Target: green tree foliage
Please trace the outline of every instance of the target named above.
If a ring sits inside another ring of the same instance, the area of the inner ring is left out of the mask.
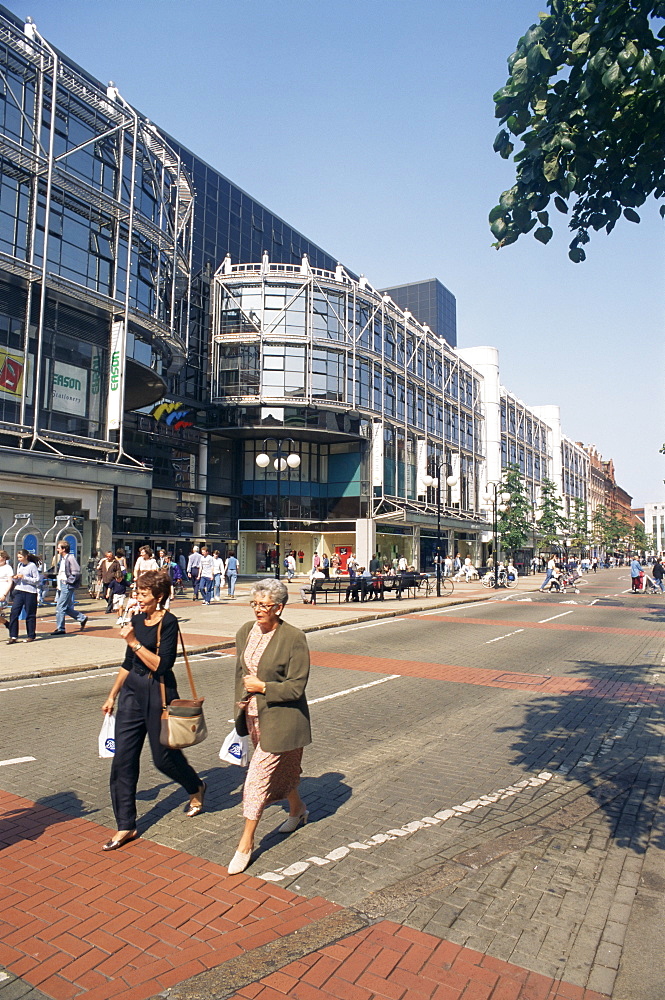
[[[625,552],[631,543],[633,536],[633,529],[627,520],[607,510],[604,505],[599,505],[593,516],[593,533],[595,541],[605,553]]]
[[[630,538],[633,549],[646,555],[654,550],[654,539],[651,534],[647,534],[643,524],[638,524],[633,527]]]
[[[577,549],[581,552],[588,546],[589,542],[588,512],[586,502],[579,498],[575,498],[574,502],[573,511],[568,524],[568,533],[571,539],[573,547]]]
[[[498,521],[498,527],[504,552],[513,556],[524,544],[528,537],[531,527],[531,505],[528,492],[519,468],[515,465],[511,465],[505,470],[499,492],[509,496],[509,500],[505,504],[506,510],[500,513]]]
[[[575,263],[583,261],[590,230],[612,230],[621,216],[634,223],[641,220],[636,210],[651,195],[661,199],[665,193],[665,2],[648,0],[548,0],[549,14],[541,14],[539,23],[530,27],[508,60],[508,83],[494,95],[496,117],[505,125],[495,138],[494,150],[507,160],[515,150],[512,137],[520,137],[523,146],[513,158],[517,165],[515,185],[503,193],[489,218],[497,249],[516,241],[523,234],[532,231],[535,238],[545,244],[553,235],[548,209],[551,199],[559,212],[567,214],[572,200],[569,228],[575,234],[568,255]],[[665,204],[659,210],[665,217]]]
[[[554,482],[546,478],[542,480],[540,502],[538,510],[539,514],[538,526],[541,548],[550,551],[558,546],[562,537],[566,533],[568,526],[567,520],[563,514],[563,504],[557,492]]]

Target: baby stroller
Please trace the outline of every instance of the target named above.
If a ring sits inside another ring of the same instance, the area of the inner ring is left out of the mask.
[[[663,592],[654,579],[645,572],[643,575],[643,580],[642,593],[651,594],[662,594]]]

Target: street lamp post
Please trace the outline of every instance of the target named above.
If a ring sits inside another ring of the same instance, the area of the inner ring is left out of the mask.
[[[271,456],[268,452],[268,443],[272,441],[275,447],[272,451],[272,463],[276,472],[277,494],[277,516],[273,522],[276,534],[276,556],[275,575],[276,579],[280,579],[280,567],[281,563],[280,544],[281,498],[281,474],[288,469],[295,469],[299,467],[301,460],[300,456],[294,451],[296,442],[290,437],[280,439],[272,437],[268,437],[263,440],[263,452],[256,456],[256,463],[259,468],[266,469],[271,462]],[[291,446],[286,451],[283,446],[287,443]]]
[[[436,568],[436,587],[437,597],[441,597],[441,491],[442,471],[446,463],[440,463],[436,468],[437,476],[424,475],[422,481],[425,486],[436,489],[437,493],[437,545]],[[450,475],[445,480],[447,486],[451,487],[457,485],[458,480],[456,476]]]
[[[492,505],[493,519],[494,549],[494,589],[498,588],[498,566],[499,560],[498,556],[499,552],[498,547],[498,512],[503,513],[507,508],[507,503],[510,498],[510,494],[503,492],[504,487],[501,482],[498,483],[487,483],[487,489],[482,502]]]

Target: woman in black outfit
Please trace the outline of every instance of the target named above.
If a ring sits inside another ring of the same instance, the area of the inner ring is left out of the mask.
[[[186,815],[194,817],[202,812],[206,787],[180,750],[170,749],[160,744],[160,733],[162,709],[160,679],[164,681],[168,703],[178,696],[173,667],[177,652],[178,624],[176,617],[161,607],[172,592],[169,575],[158,571],[146,571],[141,576],[137,597],[140,609],[120,631],[127,644],[125,659],[109,695],[101,710],[106,714],[112,713],[119,694],[115,734],[115,753],[111,769],[110,783],[112,803],[118,829],[116,836],[103,845],[103,850],[111,851],[136,838],[136,792],[140,767],[140,754],[147,734],[156,768],[186,789],[190,796],[190,803]]]

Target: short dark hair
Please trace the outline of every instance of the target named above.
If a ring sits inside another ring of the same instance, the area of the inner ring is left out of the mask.
[[[58,547],[63,549],[66,553],[70,553],[70,543],[65,540],[60,540],[58,543]]]
[[[137,589],[150,591],[155,598],[159,601],[163,601],[171,595],[171,580],[168,572],[153,570],[149,570],[141,574],[137,582]]]

